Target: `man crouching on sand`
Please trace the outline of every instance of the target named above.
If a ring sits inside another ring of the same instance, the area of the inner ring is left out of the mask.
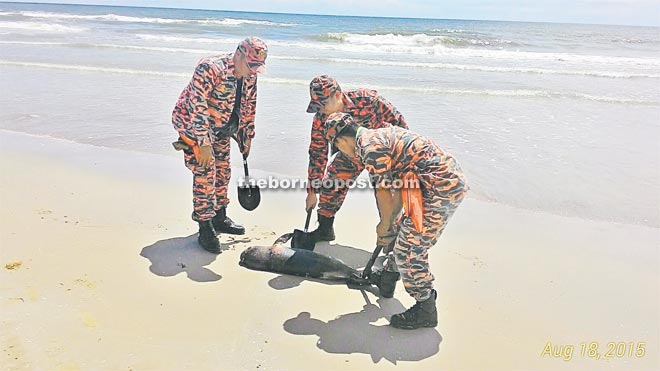
[[[435,245],[447,222],[464,197],[467,189],[464,175],[456,160],[429,139],[410,131],[394,126],[377,129],[367,129],[356,124],[350,115],[343,113],[332,113],[325,122],[327,140],[335,145],[342,153],[361,162],[369,172],[375,185],[394,184],[398,181],[407,184],[412,180],[419,185],[416,189],[404,188],[398,189],[379,187],[376,191],[387,201],[379,205],[381,220],[377,228],[377,242],[388,254],[386,268],[377,280],[382,297],[391,298],[400,274],[406,291],[418,302],[405,312],[391,316],[390,325],[397,328],[412,329],[437,326],[436,292],[433,288],[434,278],[429,269],[428,250]],[[405,209],[403,216],[399,217],[403,205]]]
[[[235,53],[202,58],[197,64],[192,80],[181,94],[172,114],[172,122],[180,137],[182,144],[175,142],[175,148],[184,150],[185,165],[193,172],[193,208],[192,219],[199,224],[199,244],[208,251],[214,253],[220,253],[220,245],[215,233],[245,234],[245,228],[233,222],[226,214],[226,208],[229,203],[227,196],[227,188],[230,178],[230,138],[235,138],[245,159],[249,154],[255,131],[254,126],[256,107],[257,85],[257,73],[264,69],[267,55],[267,45],[257,37],[249,37],[239,43]]]

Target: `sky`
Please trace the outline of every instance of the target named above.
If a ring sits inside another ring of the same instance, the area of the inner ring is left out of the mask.
[[[247,1],[203,0],[164,0],[160,1],[148,0],[45,0],[39,1],[13,0],[17,2],[26,2],[134,6],[264,12],[308,14],[341,15],[455,19],[498,20],[546,22],[660,26],[660,0],[462,0],[458,1],[426,0],[251,0]]]

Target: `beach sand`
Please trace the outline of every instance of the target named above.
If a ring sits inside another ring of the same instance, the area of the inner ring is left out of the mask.
[[[239,254],[250,245],[270,245],[277,236],[303,226],[304,191],[262,191],[262,205],[254,212],[243,211],[236,200],[235,186],[230,187],[230,216],[247,227],[247,235],[221,238],[226,250],[217,256],[204,252],[196,243],[196,224],[191,221],[190,175],[180,158],[109,149],[0,130],[0,368],[4,370],[352,370],[381,369],[428,370],[660,370],[660,231],[656,228],[584,220],[518,209],[468,198],[459,209],[429,256],[438,291],[439,327],[408,332],[390,328],[386,319],[414,303],[399,283],[394,299],[386,299],[341,285],[244,269],[238,265]],[[375,243],[376,207],[370,191],[351,191],[336,221],[337,242],[318,244],[317,251],[335,256],[353,267],[362,267],[367,260]],[[607,342],[646,343],[645,356],[606,357]],[[571,360],[542,354],[546,343],[575,346]],[[581,343],[598,342],[600,360],[581,354]],[[267,145],[256,138],[254,146]]]

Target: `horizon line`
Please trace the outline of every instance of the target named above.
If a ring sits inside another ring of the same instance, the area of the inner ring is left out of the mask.
[[[0,3],[17,4],[46,5],[53,5],[98,7],[121,8],[161,9],[172,10],[209,11],[213,11],[239,13],[251,13],[266,14],[289,15],[316,16],[321,17],[326,16],[359,18],[372,18],[395,19],[429,20],[450,21],[464,21],[497,22],[528,23],[566,25],[604,26],[617,26],[647,28],[660,28],[660,25],[641,25],[621,24],[599,23],[582,23],[549,21],[536,21],[485,19],[439,18],[405,17],[383,16],[355,15],[325,14],[303,13],[272,12],[241,10],[230,10],[197,8],[187,8],[173,7],[151,6],[121,5],[95,4],[63,3],[48,3],[32,1],[27,2],[7,1],[0,0]]]

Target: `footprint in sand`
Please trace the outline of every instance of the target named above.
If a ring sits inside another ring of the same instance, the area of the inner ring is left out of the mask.
[[[454,254],[464,259],[472,262],[473,267],[482,268],[486,268],[487,264],[480,259],[479,257],[475,256],[466,256],[457,252],[454,252]]]

